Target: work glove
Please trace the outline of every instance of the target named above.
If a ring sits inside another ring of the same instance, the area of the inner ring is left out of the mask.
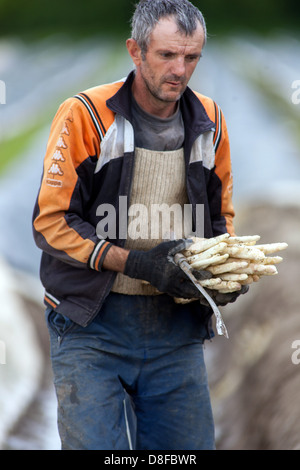
[[[235,302],[237,298],[241,295],[246,293],[249,289],[249,285],[243,285],[239,291],[237,291],[230,293],[221,293],[216,290],[209,289],[205,289],[209,295],[214,301],[218,306],[224,306],[228,304],[229,303],[231,303]],[[207,300],[203,298],[203,301],[201,298],[200,302],[204,305],[209,306]]]
[[[181,269],[174,261],[174,255],[179,252],[188,248],[193,242],[185,238],[180,240],[163,242],[154,248],[148,251],[130,250],[125,267],[124,274],[132,278],[148,281],[151,285],[157,288],[160,292],[168,294],[174,297],[182,297],[187,299],[196,298],[202,298],[201,294]],[[208,279],[212,277],[211,273],[205,271],[193,270],[192,273],[197,276],[198,280]]]

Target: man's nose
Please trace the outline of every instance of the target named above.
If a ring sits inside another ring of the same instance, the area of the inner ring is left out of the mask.
[[[179,57],[174,61],[172,70],[173,74],[179,77],[181,77],[185,75],[186,70],[186,66],[185,61],[183,57]]]

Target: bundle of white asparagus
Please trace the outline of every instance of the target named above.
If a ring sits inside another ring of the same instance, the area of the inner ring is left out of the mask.
[[[264,275],[270,276],[278,274],[276,265],[284,259],[279,256],[269,256],[288,247],[287,243],[256,244],[260,239],[260,235],[248,236],[231,236],[227,233],[216,237],[208,239],[200,238],[192,238],[193,244],[186,250],[182,252],[193,269],[206,270],[212,273],[212,279],[198,281],[202,286],[209,289],[217,290],[222,293],[228,293],[240,290],[242,285],[258,281]]]

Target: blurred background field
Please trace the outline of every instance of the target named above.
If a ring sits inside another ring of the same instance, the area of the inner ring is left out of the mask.
[[[262,234],[262,242],[287,241],[289,245],[277,277],[264,280],[251,288],[246,298],[224,309],[224,317],[228,322],[230,339],[217,338],[206,346],[207,360],[217,427],[217,443],[219,448],[289,449],[300,448],[299,411],[296,391],[300,385],[300,367],[291,362],[292,342],[300,338],[300,294],[297,285],[299,278],[300,160],[300,81],[300,3],[295,1],[229,2],[193,1],[204,12],[210,40],[189,86],[216,99],[225,114],[231,143],[237,234]],[[55,401],[48,359],[48,342],[43,321],[42,290],[38,279],[40,254],[33,242],[31,232],[31,215],[40,180],[43,160],[51,122],[58,107],[63,100],[87,88],[126,76],[132,67],[125,46],[125,40],[130,34],[130,19],[135,1],[124,0],[73,2],[59,1],[45,2],[33,0],[27,2],[0,0],[0,79],[5,85],[5,100],[0,95],[0,121],[0,288],[2,300],[0,308],[0,341],[6,346],[5,364],[0,364],[0,449],[58,449],[55,415]]]

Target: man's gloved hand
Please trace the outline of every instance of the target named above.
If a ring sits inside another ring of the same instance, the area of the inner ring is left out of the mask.
[[[249,289],[249,285],[243,285],[241,289],[238,291],[230,293],[221,293],[216,290],[206,289],[208,293],[210,296],[218,306],[224,306],[228,304],[228,303],[232,303],[236,301],[237,298],[241,295],[246,293]],[[202,300],[199,301],[204,305],[209,305],[205,298],[202,302]]]
[[[144,251],[130,250],[125,267],[124,274],[130,277],[147,281],[161,292],[166,293],[174,297],[182,297],[187,299],[192,298],[202,298],[201,294],[181,269],[180,267],[176,265],[173,259],[174,255],[182,250],[187,249],[192,242],[186,239],[163,242],[156,247],[148,251]],[[206,271],[197,271],[197,280],[210,278],[211,274]]]

